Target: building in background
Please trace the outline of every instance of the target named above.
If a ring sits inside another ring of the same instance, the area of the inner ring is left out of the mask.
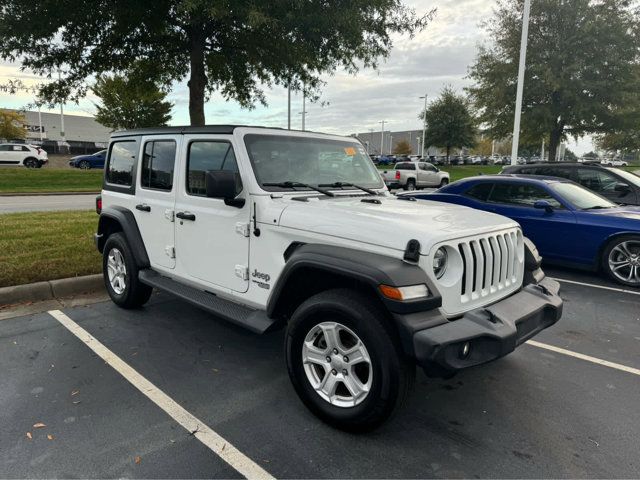
[[[397,143],[405,139],[411,146],[411,154],[416,155],[421,155],[422,130],[418,130],[398,131],[394,132],[390,131],[384,131],[384,139],[383,150],[381,153],[381,141],[382,131],[373,131],[353,134],[352,136],[357,137],[367,149],[369,154],[374,155],[387,154],[392,154]],[[425,153],[426,156],[437,156],[442,154],[438,148],[433,146],[426,146]]]
[[[38,111],[20,111],[25,116],[27,132],[25,142],[40,145],[49,153],[59,153],[65,150],[75,154],[93,153],[107,147],[111,130],[98,123],[93,117],[65,114],[64,119],[66,145],[62,140],[61,131],[61,118],[59,113],[40,113],[40,119]]]

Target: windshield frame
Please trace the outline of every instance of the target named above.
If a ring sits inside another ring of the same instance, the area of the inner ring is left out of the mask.
[[[574,210],[581,211],[589,211],[595,206],[601,205],[606,209],[614,208],[619,206],[605,197],[594,192],[577,183],[570,181],[556,181],[547,183],[550,189],[561,201],[561,202],[571,206]],[[568,185],[583,191],[587,194],[601,201],[603,203],[591,205],[590,207],[584,206],[584,207],[577,204],[568,196],[566,192],[557,187],[561,186],[563,187]]]
[[[619,175],[623,179],[618,183],[626,183],[624,182],[632,183],[635,188],[640,188],[640,176],[639,176],[632,172],[618,168],[608,168],[607,170],[611,172],[611,173],[615,175]]]
[[[260,137],[269,140],[280,138],[284,140],[302,141],[307,140],[337,144],[343,144],[343,148],[352,147],[367,152],[362,144],[357,138],[351,137],[343,137],[326,135],[309,132],[308,134],[301,135],[297,132],[291,134],[280,132],[276,133],[268,132],[248,132],[242,135],[242,143],[250,163],[255,181],[259,188],[267,192],[272,193],[276,192],[281,193],[317,193],[312,189],[297,185],[293,187],[265,186],[264,183],[273,183],[268,180],[264,180],[260,178],[259,172],[250,149],[250,143],[251,137]],[[384,190],[386,187],[378,169],[368,155],[365,152],[362,156],[362,161],[367,162],[376,179],[376,183],[368,182],[334,179],[334,182],[325,181],[315,182],[301,182],[316,186],[320,184],[332,183],[340,181],[361,185],[374,190]],[[326,190],[339,192],[356,191],[362,192],[355,186],[353,187],[322,187]],[[294,178],[281,178],[279,182],[291,181],[295,183],[302,181]]]

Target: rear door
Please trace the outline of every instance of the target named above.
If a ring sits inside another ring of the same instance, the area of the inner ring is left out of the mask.
[[[152,267],[172,269],[175,267],[175,234],[174,211],[176,195],[176,187],[175,176],[180,148],[181,135],[163,135],[143,137],[141,142],[140,163],[138,170],[138,190],[136,196],[137,201],[133,211],[146,247]]]
[[[12,159],[12,146],[7,144],[2,144],[4,145],[0,145],[0,166],[5,165],[13,165],[17,163],[16,161]]]

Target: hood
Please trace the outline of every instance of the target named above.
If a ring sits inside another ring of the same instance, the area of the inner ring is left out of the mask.
[[[619,207],[609,208],[605,209],[591,210],[588,211],[590,214],[601,215],[618,218],[633,220],[640,220],[640,206],[621,206]]]
[[[404,251],[409,240],[416,239],[420,242],[422,254],[428,254],[434,245],[441,242],[519,226],[515,221],[502,216],[477,210],[468,207],[433,201],[428,202],[401,200],[393,196],[385,197],[309,197],[307,201],[294,201],[289,197],[282,200],[287,204],[281,215],[279,225],[286,227],[371,244]],[[380,203],[371,203],[375,199]]]

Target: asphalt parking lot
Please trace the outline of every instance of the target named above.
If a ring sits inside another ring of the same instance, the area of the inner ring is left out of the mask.
[[[238,478],[247,472],[261,472],[280,478],[480,477],[631,478],[640,477],[640,369],[640,292],[624,292],[592,275],[547,269],[549,275],[561,279],[566,312],[560,322],[509,356],[490,364],[471,369],[449,380],[430,380],[418,371],[415,389],[401,413],[375,432],[364,435],[349,435],[322,424],[302,406],[289,382],[282,353],[283,331],[257,337],[166,295],[157,295],[143,310],[124,311],[107,302],[65,309],[66,326],[47,312],[0,321],[0,432],[0,477]],[[116,355],[106,359],[96,354],[101,345]],[[119,371],[143,389],[135,388]]]

